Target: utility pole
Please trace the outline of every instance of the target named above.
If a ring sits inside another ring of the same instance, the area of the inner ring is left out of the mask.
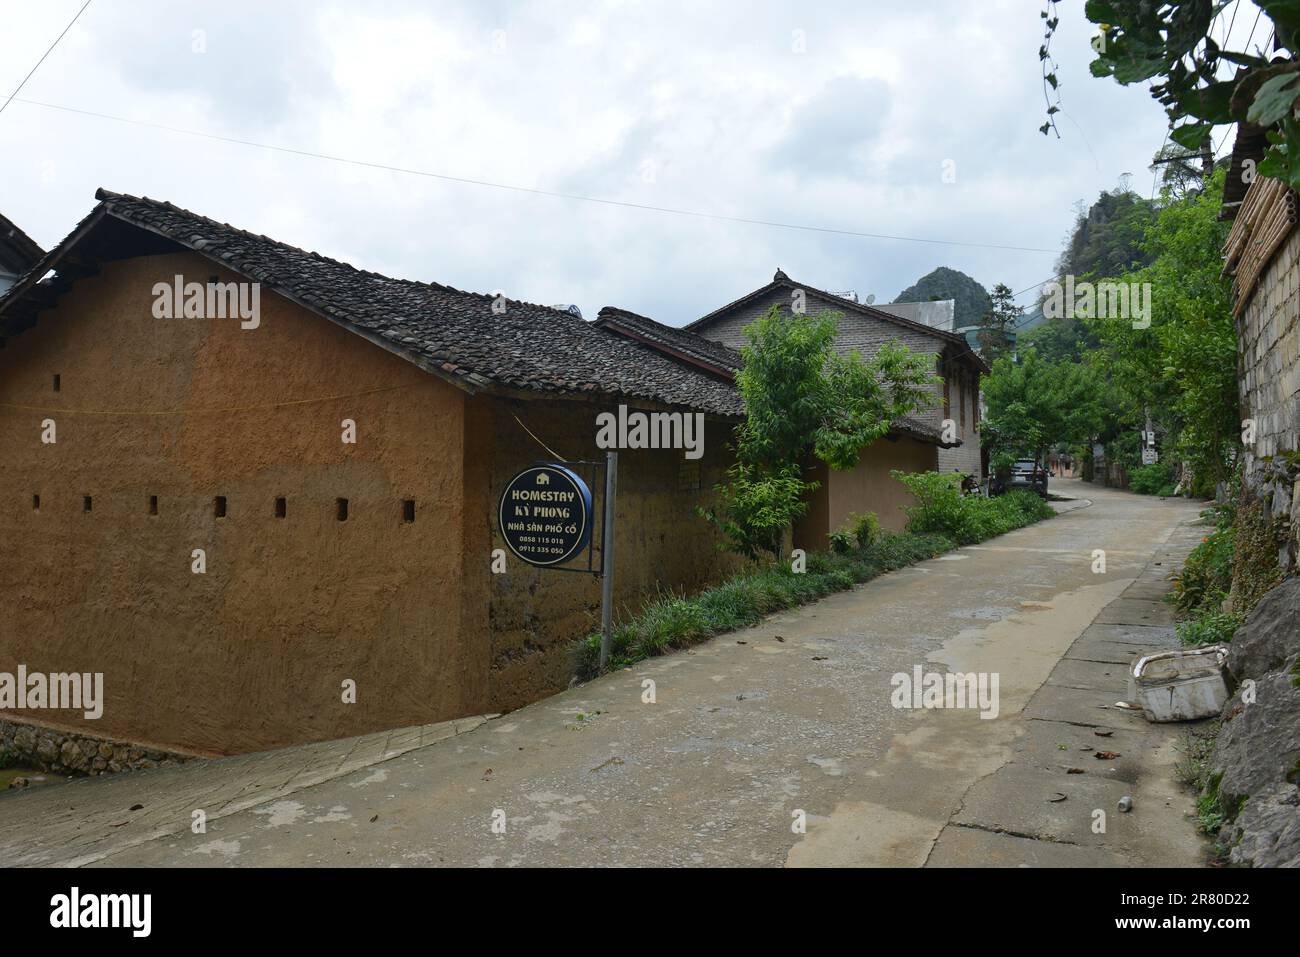
[[[612,629],[612,613],[615,535],[614,522],[617,475],[617,451],[607,451],[603,525],[602,530],[602,624],[599,660],[599,667],[603,672],[609,660]]]

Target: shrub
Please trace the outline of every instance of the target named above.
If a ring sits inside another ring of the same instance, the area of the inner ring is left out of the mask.
[[[841,530],[829,533],[828,538],[832,551],[843,554],[851,551],[855,543],[855,539],[849,531],[842,529]]]
[[[1151,465],[1137,467],[1129,473],[1129,489],[1135,493],[1151,495],[1159,495],[1172,494],[1173,478],[1169,464],[1163,463],[1155,463]],[[1167,487],[1171,490],[1168,494],[1161,490]]]
[[[1180,610],[1188,612],[1203,608],[1216,609],[1226,597],[1232,584],[1235,526],[1229,525],[1217,529],[1205,537],[1189,554],[1180,573],[1174,579],[1173,601]]]
[[[1052,516],[1056,513],[1047,503],[1031,492],[1017,491],[995,498],[962,495],[959,488],[960,476],[954,473],[902,473],[895,470],[892,475],[906,486],[918,503],[908,508],[908,531],[920,534],[931,533],[944,535],[960,545],[973,544]]]
[[[859,513],[851,513],[843,526],[838,530],[827,534],[833,552],[846,553],[855,548],[866,549],[880,538],[881,531],[878,519],[874,512]]]
[[[881,530],[877,515],[873,512],[866,512],[861,514],[853,513],[849,516],[851,532],[859,548],[867,548],[880,538]]]
[[[817,488],[817,483],[803,482],[796,467],[766,470],[737,462],[730,468],[731,484],[716,486],[717,502],[711,507],[696,506],[696,512],[721,532],[726,539],[719,547],[755,559],[765,552],[779,555],[784,534],[794,520],[802,516],[808,508],[806,494]]]

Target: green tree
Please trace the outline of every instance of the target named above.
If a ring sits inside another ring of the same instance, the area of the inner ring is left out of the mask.
[[[1062,444],[1077,446],[1090,442],[1102,426],[1101,386],[1093,370],[1083,364],[1066,361],[1051,362],[1032,349],[996,361],[984,384],[984,394],[988,407],[988,416],[981,426],[981,438],[992,456],[1023,455],[1042,459],[1051,447]]]
[[[1098,348],[1088,359],[1103,375],[1114,398],[1127,408],[1127,419],[1140,425],[1148,412],[1167,435],[1166,447],[1191,464],[1194,471],[1210,484],[1228,479],[1239,429],[1236,371],[1236,336],[1228,282],[1222,278],[1221,252],[1228,226],[1218,218],[1226,172],[1218,170],[1202,191],[1165,205],[1141,242],[1153,258],[1149,266],[1117,276],[1117,280],[1137,286],[1150,285],[1151,322],[1149,328],[1135,328],[1132,320],[1115,317],[1084,320],[1098,338]]]
[[[1025,310],[1014,302],[1012,290],[1004,283],[996,283],[991,294],[991,307],[982,318],[977,336],[983,358],[990,363],[1013,351],[1017,327]]]
[[[837,469],[854,468],[862,448],[886,434],[892,422],[935,400],[929,387],[937,383],[930,357],[914,355],[894,342],[884,346],[867,362],[855,351],[842,356],[835,349],[838,314],[826,313],[815,316],[786,313],[776,306],[745,329],[749,344],[742,349],[743,367],[736,377],[747,415],[736,434],[736,459],[726,485],[718,486],[719,503],[699,512],[723,532],[729,549],[755,558],[765,551],[779,556],[784,531],[807,510],[806,494],[817,486],[801,477],[810,455]]]

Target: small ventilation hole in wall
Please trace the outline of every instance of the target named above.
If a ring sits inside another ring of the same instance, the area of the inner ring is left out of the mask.
[[[404,500],[402,507],[402,515],[404,523],[413,523],[415,520],[415,500]]]
[[[88,513],[92,511],[92,496],[87,495],[83,497],[83,512]]]
[[[158,515],[158,497],[154,495],[149,496],[148,513],[151,515]]]
[[[217,518],[225,518],[227,514],[227,500],[225,496],[216,496],[214,500],[214,516]]]
[[[347,498],[339,498],[336,500],[337,516],[338,521],[347,521],[349,512],[349,503]]]
[[[33,494],[32,499],[32,506],[33,510],[40,510],[40,494]]]
[[[61,389],[61,376],[58,374],[54,374],[52,382],[54,392],[59,392]]]
[[[275,517],[283,519],[287,514],[287,500],[283,497],[277,497],[275,500]]]

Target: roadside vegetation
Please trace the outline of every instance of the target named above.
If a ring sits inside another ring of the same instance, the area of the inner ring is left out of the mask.
[[[983,387],[989,411],[979,429],[995,463],[1011,456],[1069,455],[1083,466],[1083,478],[1092,480],[1093,448],[1101,446],[1107,465],[1128,478],[1131,490],[1143,494],[1209,497],[1230,480],[1240,443],[1236,373],[1236,333],[1220,254],[1229,225],[1219,220],[1226,171],[1220,168],[1204,178],[1167,180],[1158,198],[1148,199],[1123,189],[1103,193],[1078,219],[1057,267],[1057,292],[1043,297],[1040,310],[1055,302],[1046,322],[1021,331],[1013,353],[996,359]],[[1134,294],[1147,289],[1143,314],[1085,301],[1065,303],[1059,288],[1111,283]],[[1156,434],[1160,462],[1143,466],[1141,433],[1148,428]]]
[[[856,350],[841,356],[834,347],[839,315],[827,312],[816,316],[787,313],[775,307],[744,329],[749,342],[742,350],[744,364],[736,379],[745,407],[745,420],[736,430],[735,461],[726,484],[716,487],[717,504],[696,511],[724,535],[726,549],[756,560],[768,554],[780,560],[782,545],[793,523],[808,510],[808,494],[818,485],[803,478],[805,465],[814,458],[839,471],[856,468],[861,450],[887,434],[892,423],[935,401],[933,359],[894,343],[884,344],[868,362]]]
[[[665,593],[649,603],[640,613],[616,627],[611,637],[610,670],[616,669],[758,623],[765,615],[808,603],[868,581],[884,573],[936,557],[962,544],[971,544],[1053,516],[1055,511],[1035,494],[1016,492],[994,499],[961,496],[952,481],[958,477],[938,473],[896,474],[918,499],[910,510],[907,530],[898,534],[881,533],[875,514],[856,515],[841,529],[830,535],[830,551],[808,553],[804,572],[793,571],[792,562],[769,562],[746,571],[724,583],[691,596]],[[579,676],[586,679],[598,674],[600,634],[591,635],[580,647]]]
[[[959,545],[973,544],[1054,515],[1054,510],[1038,495],[1025,491],[1015,491],[993,498],[975,495],[963,496],[960,490],[960,476],[952,473],[902,473],[895,470],[892,475],[906,486],[916,500],[916,504],[907,509],[909,531],[942,535]]]
[[[1176,606],[1181,616],[1176,626],[1179,639],[1184,645],[1195,646],[1229,642],[1263,595],[1280,581],[1282,576],[1277,561],[1279,531],[1275,523],[1266,519],[1258,502],[1241,503],[1235,480],[1226,500],[1202,512],[1202,518],[1212,529],[1192,551],[1173,580],[1174,587],[1168,599]]]
[[[862,449],[887,434],[893,422],[937,401],[932,356],[916,355],[897,343],[886,344],[867,362],[855,351],[841,356],[834,347],[838,318],[833,312],[814,316],[789,314],[775,307],[745,329],[744,366],[736,378],[747,414],[735,437],[735,463],[713,506],[696,511],[724,536],[721,548],[752,559],[754,566],[726,582],[691,597],[671,593],[657,597],[612,632],[609,668],[617,668],[753,624],[772,612],[801,605],[894,570],[1051,516],[1054,511],[1034,495],[1009,495],[997,500],[961,496],[958,475],[893,473],[915,496],[905,533],[882,534],[876,514],[855,515],[828,536],[828,550],[786,562],[782,552],[794,523],[808,509],[808,494],[818,486],[802,478],[808,462],[817,460],[838,471],[856,468]],[[578,672],[582,678],[598,674],[601,636],[595,633],[581,645]]]

